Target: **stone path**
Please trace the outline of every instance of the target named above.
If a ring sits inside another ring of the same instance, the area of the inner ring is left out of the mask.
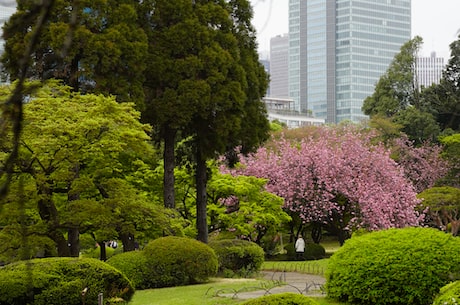
[[[271,294],[283,293],[288,292],[297,293],[309,296],[319,296],[323,295],[322,286],[325,282],[325,277],[318,275],[305,274],[294,272],[277,272],[263,271],[262,274],[265,279],[275,281],[275,287],[257,290],[252,290],[256,287],[248,287],[248,290],[241,290],[231,294],[227,293],[222,295],[223,296],[231,297],[241,299],[249,299]]]

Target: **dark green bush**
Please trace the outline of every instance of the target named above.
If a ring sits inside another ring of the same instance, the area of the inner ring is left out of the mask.
[[[435,299],[433,303],[433,305],[458,305],[460,302],[460,281],[456,281],[451,283],[450,283],[445,286],[441,288],[440,292]]]
[[[26,262],[20,262],[8,265],[0,269],[0,305],[21,305],[25,304],[36,305],[79,305],[83,303],[81,293],[85,286],[89,288],[85,300],[87,305],[98,305],[98,293],[104,293],[104,299],[119,298],[129,301],[133,295],[134,290],[129,280],[120,272],[111,266],[101,261],[93,259],[59,258],[45,258],[43,259],[36,259]]]
[[[244,276],[259,271],[264,261],[264,252],[262,248],[253,242],[243,240],[229,239],[225,239],[223,240],[217,240],[209,243],[210,247],[214,250],[217,255],[219,264],[219,274],[230,275]]]
[[[314,260],[321,259],[326,257],[326,253],[325,249],[322,245],[314,243],[308,242],[310,243],[306,243],[304,255],[304,259],[307,260]],[[296,260],[297,258],[295,248],[295,243],[287,243],[284,248],[286,251],[286,256],[288,260]]]
[[[296,258],[295,244],[293,243],[289,243],[285,245],[284,248],[286,251],[286,255],[288,260],[295,260]]]
[[[243,305],[319,305],[317,302],[310,298],[300,294],[288,293],[277,294],[269,295],[249,300],[241,304]]]
[[[304,258],[307,260],[314,260],[321,259],[326,257],[326,251],[324,247],[322,245],[314,243],[307,243],[305,249]]]
[[[196,240],[188,238],[171,236],[164,237],[151,241],[143,250],[147,258],[148,278],[145,279],[149,288],[177,286],[206,282],[210,276],[216,275],[218,266],[217,256],[209,246]]]
[[[354,236],[350,239],[330,258],[326,275],[326,289],[328,297],[353,304],[379,305],[427,305],[432,303],[440,288],[447,284],[452,276],[457,276],[460,268],[460,257],[458,253],[460,249],[460,239],[440,231],[428,228],[405,228],[403,229],[392,229],[374,232],[359,236]]]
[[[122,272],[132,282],[133,286],[137,289],[144,289],[148,288],[148,284],[144,281],[147,277],[148,279],[147,258],[142,251],[131,251],[112,256],[111,258],[107,260],[107,263]]]

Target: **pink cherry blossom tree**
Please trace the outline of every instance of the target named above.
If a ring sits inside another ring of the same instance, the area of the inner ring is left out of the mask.
[[[413,183],[416,192],[420,193],[427,189],[433,187],[438,180],[446,176],[449,170],[449,162],[441,157],[442,146],[431,144],[433,143],[426,142],[419,146],[414,146],[413,142],[404,136],[393,140],[393,158],[400,164],[404,171],[405,176]]]
[[[287,140],[281,137],[273,142],[269,149],[261,148],[253,155],[241,158],[241,166],[231,171],[234,175],[249,175],[268,179],[267,190],[285,199],[284,208],[299,215],[303,223],[321,223],[338,235],[340,243],[344,241],[350,231],[359,228],[374,230],[395,227],[415,226],[419,224],[423,216],[418,214],[415,208],[419,202],[412,184],[406,178],[402,169],[390,156],[390,152],[382,145],[371,145],[371,135],[359,133],[353,126],[343,128],[323,127],[312,136],[308,136],[299,140]]]

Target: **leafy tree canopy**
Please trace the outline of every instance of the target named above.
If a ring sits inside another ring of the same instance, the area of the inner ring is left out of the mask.
[[[144,95],[142,87],[144,79],[145,59],[147,52],[147,38],[143,31],[138,25],[138,17],[136,7],[131,1],[97,0],[85,0],[76,2],[67,0],[56,0],[47,14],[44,25],[29,61],[28,69],[22,72],[20,62],[37,25],[37,19],[42,18],[41,11],[42,4],[31,1],[18,1],[17,11],[4,25],[3,37],[5,41],[5,51],[1,58],[5,73],[13,80],[18,79],[24,72],[30,79],[45,80],[52,78],[60,79],[75,89],[84,92],[102,93],[115,95],[118,101],[128,101],[135,102],[141,107]]]
[[[24,108],[24,126],[20,152],[16,169],[17,174],[15,189],[24,191],[11,192],[2,204],[8,207],[4,212],[2,235],[15,236],[8,233],[13,229],[18,234],[18,221],[9,222],[19,209],[18,205],[22,202],[26,208],[25,216],[21,221],[28,224],[29,234],[48,238],[51,243],[58,249],[57,255],[64,256],[78,254],[78,233],[92,233],[99,242],[116,238],[132,239],[154,234],[157,221],[165,212],[159,212],[144,191],[139,193],[130,182],[134,177],[142,175],[136,171],[148,172],[148,164],[156,159],[155,153],[149,143],[148,131],[150,127],[139,122],[139,113],[131,103],[118,104],[113,97],[106,97],[99,95],[71,93],[71,88],[50,82],[30,97]],[[2,87],[2,96],[6,96],[10,87]],[[2,163],[9,148],[3,146]],[[158,220],[165,225],[168,221]]]

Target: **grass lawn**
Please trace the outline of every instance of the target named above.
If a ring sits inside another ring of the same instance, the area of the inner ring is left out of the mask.
[[[230,297],[220,297],[215,295],[220,294],[232,293],[253,287],[266,287],[269,282],[253,279],[212,279],[210,283],[195,285],[145,290],[136,291],[129,305],[212,305],[237,304],[242,303],[242,300],[237,300]]]
[[[210,283],[195,285],[177,287],[154,289],[136,291],[132,300],[128,305],[222,305],[241,304],[244,300],[238,300],[227,297],[217,296],[222,294],[233,293],[239,291],[254,289],[257,287],[269,287],[271,282],[257,279],[230,279],[214,278]],[[327,267],[328,258],[323,260],[299,262],[295,261],[291,262],[264,262],[262,269],[273,271],[291,271],[314,274],[324,274]],[[315,300],[321,305],[344,305],[344,304],[332,301],[324,297],[316,297]]]
[[[262,270],[277,271],[297,272],[309,274],[324,275],[327,267],[328,259],[320,259],[322,260],[308,261],[265,261],[262,266]]]

